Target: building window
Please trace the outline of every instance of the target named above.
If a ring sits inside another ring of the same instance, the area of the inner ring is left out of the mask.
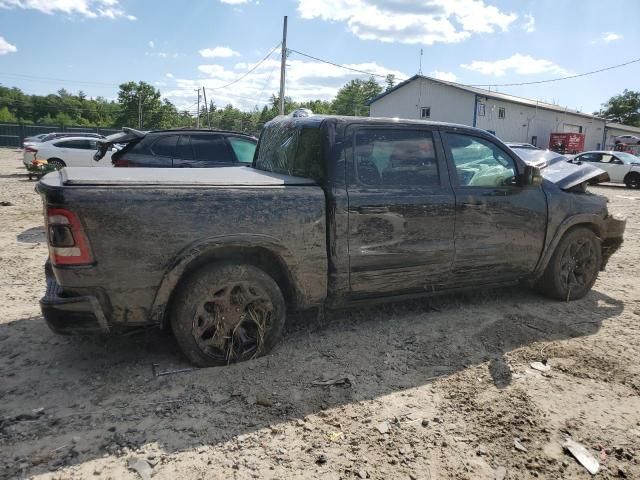
[[[421,110],[421,119],[426,119],[430,118],[430,107],[422,107]]]
[[[483,103],[479,103],[478,106],[478,116],[480,116],[484,117],[485,115],[485,104]]]
[[[506,113],[505,107],[499,107],[498,112],[498,118],[501,119],[505,119]]]
[[[531,139],[531,144],[535,146],[537,146],[537,136],[532,136]]]

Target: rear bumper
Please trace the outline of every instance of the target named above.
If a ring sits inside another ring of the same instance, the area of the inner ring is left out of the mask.
[[[109,329],[106,319],[98,301],[94,296],[62,297],[62,289],[54,277],[49,262],[45,267],[47,290],[45,295],[40,301],[40,306],[44,317],[50,329],[56,333],[65,335],[107,333]]]

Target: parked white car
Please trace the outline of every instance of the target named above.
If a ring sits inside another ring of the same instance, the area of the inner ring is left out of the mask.
[[[97,139],[78,136],[76,137],[64,137],[32,145],[24,149],[23,162],[28,168],[32,164],[34,160],[46,160],[49,165],[53,166],[57,169],[67,166],[96,167],[112,167],[110,160],[112,151],[106,151],[107,162],[97,162],[92,159],[97,149]]]
[[[597,164],[598,167],[606,171],[609,175],[611,183],[623,183],[630,188],[640,188],[640,158],[627,152],[609,151],[588,151],[575,156],[570,162],[587,162]]]
[[[626,144],[640,144],[640,136],[634,135],[622,135],[614,138],[614,143],[617,144],[621,143]]]

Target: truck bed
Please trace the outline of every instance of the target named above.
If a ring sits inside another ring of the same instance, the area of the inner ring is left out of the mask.
[[[247,167],[210,169],[129,169],[67,168],[44,177],[37,188],[48,206],[67,208],[77,215],[88,238],[95,262],[91,267],[53,268],[53,273],[64,294],[97,297],[109,324],[137,325],[159,320],[154,313],[164,308],[160,287],[184,259],[193,258],[216,245],[233,249],[235,244],[251,245],[255,248],[277,252],[298,288],[296,301],[303,307],[320,303],[326,296],[327,276],[325,193],[312,180],[264,172]]]

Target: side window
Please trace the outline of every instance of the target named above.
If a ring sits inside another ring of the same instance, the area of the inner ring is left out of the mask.
[[[194,158],[197,160],[215,162],[225,162],[229,163],[234,162],[234,160],[223,137],[217,134],[200,134],[191,136],[191,142],[194,154]]]
[[[478,103],[478,116],[485,116],[485,104],[483,103]]]
[[[602,156],[601,154],[591,153],[587,153],[589,154],[584,154],[576,158],[576,160],[580,161],[593,162],[599,162]]]
[[[170,157],[174,157],[175,154],[178,137],[177,135],[172,135],[168,136],[164,136],[160,138],[152,145],[151,149],[154,154],[159,156]]]
[[[433,139],[432,132],[421,130],[385,129],[363,129],[356,132],[354,144],[354,156],[358,180],[362,184],[376,186],[439,186],[439,175]]]
[[[499,147],[488,140],[463,134],[446,133],[448,147],[456,169],[459,185],[466,186],[491,187],[509,185],[514,185],[517,177],[517,170],[513,159]]]
[[[601,154],[599,159],[601,163],[615,163],[614,158],[612,155],[606,154]]]
[[[189,135],[181,135],[177,143],[175,158],[186,160],[193,160],[193,154]]]
[[[91,149],[91,142],[88,140],[69,140],[67,141],[59,142],[55,144],[58,147],[64,148],[79,149],[84,149],[88,150]]]
[[[239,137],[232,137],[228,137],[229,142],[239,162],[244,163],[252,163],[254,154],[256,147],[255,143]]]

